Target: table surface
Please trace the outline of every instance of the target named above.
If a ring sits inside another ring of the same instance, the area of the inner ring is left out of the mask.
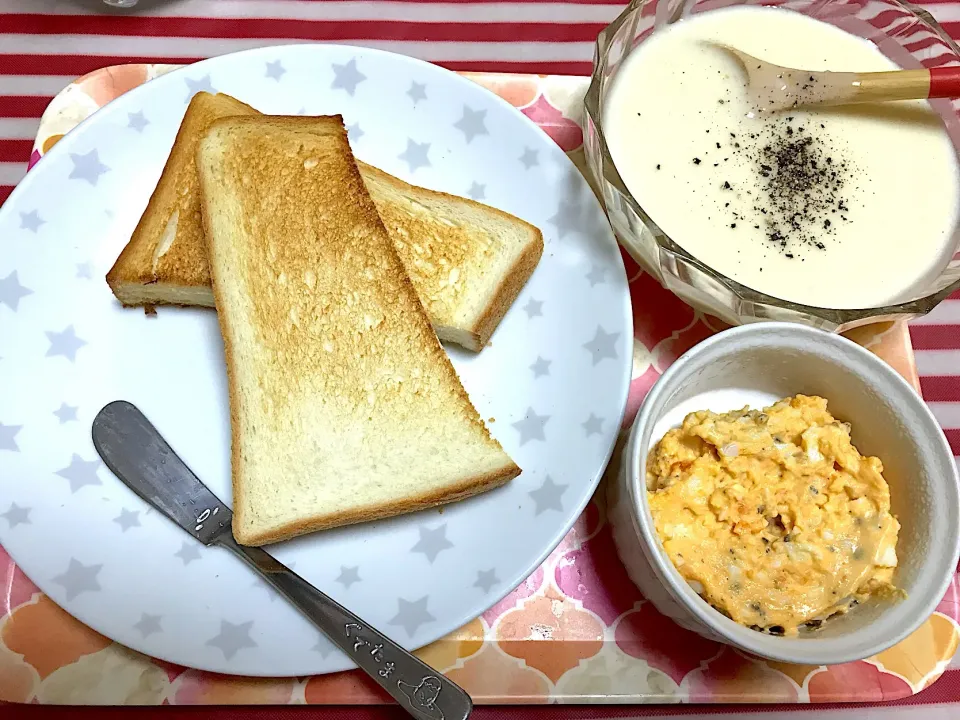
[[[454,0],[442,3],[417,0],[367,1],[267,0],[140,0],[138,12],[103,13],[100,0],[0,0],[0,204],[23,175],[41,114],[52,97],[76,77],[106,65],[134,62],[185,62],[257,46],[306,41],[332,41],[371,46],[418,57],[458,70],[588,75],[595,36],[623,7],[603,0],[481,2]],[[959,293],[910,328],[923,394],[945,431],[955,455],[960,455],[960,297]],[[955,670],[948,670],[938,683],[903,704],[960,702],[960,662]],[[960,2],[927,2],[921,4],[940,20],[951,35],[960,38]],[[931,717],[933,706],[920,711]],[[612,710],[600,716],[624,715]]]

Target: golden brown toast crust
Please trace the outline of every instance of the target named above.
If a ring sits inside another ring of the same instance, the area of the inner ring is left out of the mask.
[[[256,287],[244,285],[243,297],[249,297],[258,348],[267,348],[271,372],[310,384],[337,417],[351,418],[375,393],[378,409],[382,404],[401,417],[410,399],[428,396],[455,410],[483,445],[503,453],[481,420],[434,333],[355,164],[340,116],[327,118],[229,117],[212,122],[198,148],[203,222],[210,246],[214,293],[225,346],[231,414],[235,538],[242,544],[266,544],[325,528],[386,517],[457,500],[502,485],[521,471],[506,455],[499,471],[478,474],[433,490],[370,506],[301,518],[263,532],[249,531],[246,466],[249,460],[244,454],[244,412],[253,412],[268,427],[285,428],[290,421],[289,395],[271,396],[267,404],[250,410],[238,379],[238,355],[250,350],[234,347],[236,315],[225,294],[224,282],[244,282],[248,275],[255,277]],[[230,238],[218,234],[211,200],[227,186],[216,173],[236,183],[285,188],[281,200],[269,193],[247,196],[242,216],[235,220],[255,241],[245,241],[242,268],[220,268],[216,253]],[[415,353],[416,363],[428,370],[400,384],[383,374],[382,358],[397,352]],[[275,202],[305,210],[284,229],[285,212],[264,210],[269,226],[250,215],[251,204],[263,207]],[[223,139],[238,151],[215,162],[205,163],[204,152]],[[280,158],[277,147],[308,157]],[[323,163],[312,176],[303,171],[316,166],[315,156]],[[361,354],[344,360],[345,346]],[[280,286],[273,300],[273,273]],[[301,283],[296,290],[287,290],[287,283]],[[304,238],[296,243],[282,242],[290,237]],[[272,142],[271,133],[282,134],[282,139]]]
[[[308,518],[281,526],[271,533],[245,535],[243,540],[235,537],[238,543],[250,546],[259,546],[283,541],[314,532],[354,524],[364,523],[428,509],[466,499],[501,486],[518,476],[521,472],[519,467],[514,466],[513,470],[479,475],[469,479],[458,485],[445,488],[442,493],[426,493],[398,502],[386,504],[371,510],[357,510],[341,514],[335,518]]]
[[[258,114],[255,109],[228,95],[199,92],[191,99],[159,181],[130,240],[107,275],[107,283],[121,302],[127,305],[130,298],[125,286],[167,283],[189,288],[210,286],[210,277],[202,228],[198,178],[196,166],[196,148],[202,133],[215,119],[231,115]],[[175,236],[167,251],[154,259],[173,213],[178,213]]]
[[[476,344],[466,346],[467,349],[479,352],[487,343],[504,316],[514,302],[540,261],[544,247],[542,237],[537,229],[537,240],[526,247],[513,266],[503,277],[495,294],[495,298],[488,306],[470,333]]]

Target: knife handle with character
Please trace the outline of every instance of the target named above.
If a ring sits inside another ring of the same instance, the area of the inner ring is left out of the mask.
[[[231,528],[232,512],[197,477],[176,454],[144,415],[130,402],[116,401],[104,406],[93,422],[93,442],[103,461],[130,489],[206,546],[217,545],[236,554],[310,620],[414,717],[423,720],[466,720],[472,709],[471,699],[463,689],[428,666],[299,576],[260,548],[241,546],[234,541]]]

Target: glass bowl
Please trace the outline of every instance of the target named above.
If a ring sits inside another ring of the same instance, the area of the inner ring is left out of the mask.
[[[686,302],[733,325],[763,320],[793,321],[837,332],[868,323],[924,315],[960,286],[960,229],[954,231],[952,258],[937,278],[908,301],[885,306],[856,309],[823,308],[795,303],[752,290],[704,264],[677,244],[660,229],[626,187],[611,156],[602,130],[606,95],[617,72],[628,53],[659,29],[691,15],[737,5],[777,6],[813,17],[873,42],[890,60],[907,69],[929,66],[960,65],[960,48],[928,13],[908,3],[893,0],[643,0],[632,0],[620,16],[598,35],[592,77],[585,99],[585,154],[592,179],[619,240],[640,266]],[[956,152],[960,149],[960,102],[947,100],[930,102],[943,120]],[[910,238],[904,237],[904,248],[909,248]],[[901,208],[903,212],[918,211],[914,208]]]

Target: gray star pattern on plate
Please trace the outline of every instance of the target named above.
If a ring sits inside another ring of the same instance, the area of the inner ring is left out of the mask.
[[[607,333],[599,324],[596,333],[593,339],[582,346],[592,354],[593,365],[597,365],[602,360],[606,358],[615,359],[617,358],[616,344],[619,337],[619,333]]]
[[[534,378],[549,375],[549,368],[552,361],[543,358],[538,356],[537,360],[532,364],[529,367],[533,374]]]
[[[453,126],[463,133],[468,144],[476,137],[480,135],[488,135],[489,133],[485,125],[485,121],[486,110],[474,110],[464,105],[462,118]]]
[[[50,342],[50,346],[46,353],[46,357],[62,356],[74,363],[77,351],[88,343],[76,335],[73,325],[70,325],[61,332],[55,332],[47,331],[46,334]]]
[[[18,432],[22,429],[22,425],[5,425],[0,421],[0,450],[9,450],[19,452],[19,448],[15,439]]]
[[[592,287],[598,284],[605,282],[606,268],[599,265],[592,265],[590,270],[587,274],[586,277]]]
[[[430,148],[430,143],[418,143],[408,138],[406,150],[398,158],[404,161],[408,164],[411,174],[421,167],[429,167],[431,164],[428,156],[428,152]]]
[[[128,114],[128,128],[134,129],[137,133],[141,133],[150,123],[147,119],[142,111],[138,111],[129,113]]]
[[[15,312],[18,310],[20,300],[25,297],[32,294],[33,292],[19,283],[17,272],[15,270],[5,278],[0,279],[0,305],[6,305]]]
[[[86,486],[94,486],[102,484],[97,472],[100,465],[100,460],[85,461],[78,454],[73,454],[69,466],[60,470],[56,471],[56,474],[68,480],[71,488],[71,493],[75,493],[80,489]]]
[[[119,525],[123,533],[133,527],[140,527],[141,525],[139,519],[139,511],[131,511],[124,508],[121,511],[120,515],[113,520],[113,522]]]
[[[317,640],[311,650],[319,653],[324,658],[326,658],[334,648],[333,643],[322,633],[318,635]]]
[[[250,636],[253,621],[238,624],[234,624],[221,619],[221,626],[219,634],[207,641],[206,645],[218,648],[222,651],[226,659],[230,660],[239,650],[258,647]]]
[[[539,515],[548,510],[552,510],[563,511],[562,500],[562,496],[568,486],[564,485],[556,484],[548,474],[545,479],[541,487],[529,493],[535,503],[535,515]]]
[[[162,616],[142,613],[141,619],[132,626],[138,630],[143,638],[145,638],[152,634],[162,632],[162,628],[160,622]]]
[[[543,302],[530,298],[523,308],[529,319],[543,316],[542,310]]]
[[[520,435],[519,441],[521,446],[525,445],[529,440],[545,440],[544,431],[544,427],[550,416],[539,416],[531,406],[527,411],[525,416],[522,420],[512,423],[512,426],[517,429]]]
[[[74,406],[70,406],[65,403],[62,403],[59,409],[53,413],[59,420],[60,424],[64,424],[70,421],[77,421],[77,412],[78,408]]]
[[[398,611],[395,617],[389,621],[389,625],[397,625],[403,627],[408,636],[413,636],[419,627],[424,624],[435,621],[435,618],[428,612],[427,607],[428,597],[425,596],[415,601],[408,601],[402,598],[398,598]]]
[[[479,201],[485,199],[485,185],[474,182],[468,191],[468,195],[471,199]]]
[[[92,279],[92,271],[91,267],[89,263],[80,263],[76,265],[76,277],[79,279]]]
[[[528,170],[533,167],[539,165],[538,151],[530,148],[526,148],[519,159],[523,166]]]
[[[101,589],[97,577],[102,568],[102,564],[91,565],[87,566],[71,557],[67,570],[60,575],[54,577],[53,581],[65,588],[67,601],[72,600],[84,592],[95,592]]]
[[[584,429],[586,437],[590,437],[595,434],[599,435],[602,434],[602,427],[603,419],[596,417],[592,412],[588,419],[581,424]]]
[[[415,104],[421,100],[427,100],[427,95],[425,91],[426,85],[424,84],[413,81],[406,94],[413,102]]]
[[[358,141],[365,133],[360,126],[359,122],[346,126],[348,134],[348,138],[353,141]]]
[[[22,524],[32,524],[29,515],[32,509],[25,507],[21,507],[14,502],[7,511],[0,516],[6,519],[11,529]]]
[[[189,103],[193,96],[200,92],[207,92],[215,95],[218,91],[213,87],[209,73],[198,79],[188,78],[185,79],[188,91],[185,99],[185,103]]]
[[[20,228],[25,229],[35,234],[36,234],[40,227],[46,223],[40,216],[36,210],[28,212],[20,212]]]
[[[280,81],[283,76],[286,72],[285,68],[282,65],[281,61],[279,60],[271,61],[266,63],[265,77],[270,78],[276,81]]]
[[[81,179],[85,180],[95,187],[98,183],[99,177],[111,169],[102,163],[101,163],[96,148],[84,154],[72,153],[70,154],[74,167],[67,179]]]
[[[568,232],[575,232],[581,227],[582,207],[565,200],[560,202],[554,215],[547,220],[556,227],[558,235],[561,239],[565,237]]]
[[[335,579],[338,583],[342,584],[345,588],[349,589],[352,584],[361,581],[358,570],[358,566],[347,567],[345,566],[341,566],[339,576]]]
[[[446,537],[447,524],[443,524],[434,529],[419,528],[420,537],[417,543],[411,548],[411,552],[424,554],[430,563],[434,562],[439,553],[446,549],[455,547]]]
[[[202,558],[196,542],[184,541],[180,550],[176,553],[174,555],[182,560],[184,566],[188,565],[193,561]]]
[[[334,73],[334,79],[331,85],[331,89],[342,89],[352,96],[354,95],[357,85],[365,80],[366,76],[359,72],[356,65],[356,59],[354,58],[343,64],[332,64],[332,68]]]
[[[495,569],[492,568],[487,570],[478,571],[476,580],[473,586],[481,589],[484,593],[488,593],[492,587],[499,582]]]

